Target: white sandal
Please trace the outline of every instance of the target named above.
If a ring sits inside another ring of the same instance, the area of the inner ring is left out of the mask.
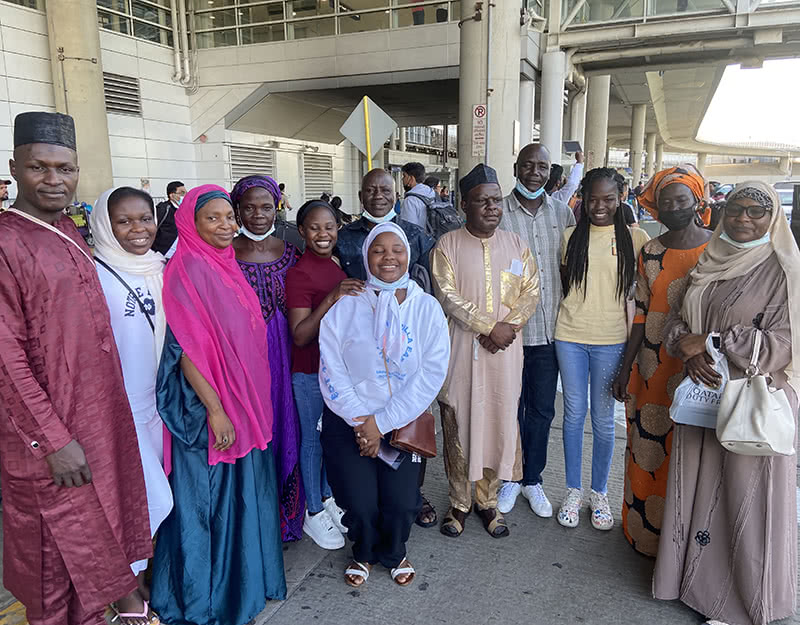
[[[344,573],[345,577],[345,582],[352,587],[357,588],[365,584],[370,575],[370,569],[366,565],[354,560],[351,564],[355,564],[359,568],[347,568]],[[350,581],[347,576],[349,576],[363,579],[364,580],[356,584]]]
[[[412,582],[415,576],[415,570],[407,559],[404,559],[400,564],[407,563],[405,567],[400,566],[396,568],[391,569],[391,576],[393,581],[400,586],[407,586]],[[405,582],[398,582],[396,578],[401,575],[409,575]]]

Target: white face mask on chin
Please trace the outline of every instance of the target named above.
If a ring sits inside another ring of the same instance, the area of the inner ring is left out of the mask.
[[[274,233],[276,229],[274,223],[268,232],[262,235],[258,235],[253,233],[243,226],[240,226],[239,233],[254,241],[260,242],[264,240],[272,234]]]

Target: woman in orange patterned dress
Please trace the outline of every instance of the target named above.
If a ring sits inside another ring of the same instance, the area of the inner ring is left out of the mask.
[[[616,400],[627,402],[627,443],[625,455],[625,484],[622,517],[625,536],[634,548],[642,554],[654,557],[657,552],[666,490],[673,425],[668,412],[674,391],[685,375],[682,361],[668,355],[662,344],[664,323],[688,277],[710,239],[711,232],[705,229],[709,213],[704,197],[704,180],[692,165],[683,165],[658,172],[639,196],[640,203],[659,221],[668,228],[667,232],[645,244],[639,256],[636,292],[636,315],[621,369],[613,385]]]

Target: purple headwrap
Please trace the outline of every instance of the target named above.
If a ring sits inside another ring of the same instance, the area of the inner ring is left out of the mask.
[[[273,196],[276,209],[281,199],[282,195],[277,182],[270,177],[259,175],[252,175],[240,179],[235,185],[230,195],[233,206],[238,209],[239,204],[246,191],[255,187],[261,187],[267,190]]]

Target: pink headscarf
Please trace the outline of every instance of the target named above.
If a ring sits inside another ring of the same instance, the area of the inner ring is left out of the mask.
[[[224,410],[234,426],[236,441],[225,453],[214,450],[214,433],[209,429],[208,464],[214,465],[220,462],[232,463],[256,448],[264,451],[272,438],[272,423],[273,419],[266,334],[260,305],[255,292],[245,280],[235,258],[233,246],[219,249],[205,242],[198,233],[195,224],[195,208],[200,197],[211,192],[229,201],[229,196],[220,186],[204,185],[188,191],[176,213],[176,223],[179,237],[176,252],[165,268],[163,299],[167,323],[184,352],[218,394]]]

